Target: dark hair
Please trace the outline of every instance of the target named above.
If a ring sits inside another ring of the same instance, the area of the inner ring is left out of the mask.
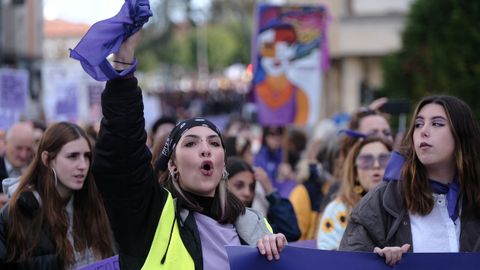
[[[262,130],[262,145],[267,146],[266,139],[267,135],[268,135],[273,132],[273,133],[283,135],[285,130],[286,129],[282,126],[264,126]]]
[[[156,133],[157,130],[161,125],[166,124],[171,124],[175,125],[177,123],[177,119],[175,117],[171,116],[163,116],[159,118],[153,123],[153,124],[151,128],[151,133],[152,135]]]
[[[238,137],[226,137],[224,141],[225,145],[225,149],[227,158],[233,156],[238,156],[243,157],[246,152],[250,151],[251,146],[251,142],[248,138]]]
[[[457,174],[460,187],[460,194],[463,194],[465,204],[462,211],[465,213],[475,213],[480,216],[480,127],[474,116],[473,112],[467,104],[458,98],[451,96],[429,96],[421,100],[416,107],[409,129],[403,140],[402,145],[400,150],[405,157],[405,162],[402,171],[402,184],[403,190],[402,195],[406,203],[407,208],[413,213],[425,215],[431,212],[434,203],[426,169],[417,157],[414,146],[413,135],[415,128],[415,119],[422,108],[428,104],[438,104],[444,108],[455,143],[455,155]]]
[[[245,206],[239,199],[228,190],[225,183],[227,179],[222,178],[216,188],[211,211],[213,218],[222,224],[229,224],[234,223],[239,216],[245,212]],[[191,196],[188,192],[184,191],[181,187],[168,171],[167,169],[161,173],[160,179],[160,183],[171,193],[174,198],[177,198],[178,205],[192,211],[201,212],[203,209],[193,196]],[[169,160],[175,161],[176,157],[174,148]]]
[[[229,175],[228,176],[229,179],[235,175],[242,172],[247,171],[253,173],[254,173],[254,171],[251,165],[241,158],[237,156],[227,157],[226,169]]]
[[[60,122],[49,127],[40,141],[38,152],[34,159],[20,179],[20,183],[9,204],[9,232],[7,240],[7,246],[9,261],[16,261],[20,262],[29,260],[35,247],[38,242],[43,229],[48,228],[58,255],[66,267],[73,265],[75,261],[74,251],[84,252],[87,248],[91,248],[98,259],[106,258],[112,255],[112,242],[107,215],[101,198],[97,190],[90,166],[82,189],[74,192],[73,230],[74,248],[67,237],[69,225],[68,217],[63,210],[66,202],[60,196],[55,187],[55,177],[51,169],[42,162],[41,157],[43,152],[48,152],[48,162],[54,159],[65,144],[83,137],[87,142],[90,149],[93,149],[85,132],[77,125],[66,122]],[[25,195],[34,191],[38,192],[41,200],[40,212],[32,217],[25,214],[20,202]]]

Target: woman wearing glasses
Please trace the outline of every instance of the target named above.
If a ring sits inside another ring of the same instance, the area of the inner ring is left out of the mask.
[[[335,200],[328,204],[322,216],[319,227],[317,239],[317,248],[328,250],[338,249],[342,237],[347,225],[349,215],[351,211],[365,194],[376,186],[382,181],[386,165],[388,162],[392,148],[391,142],[383,138],[377,137],[373,137],[362,140],[359,140],[351,149],[347,155],[344,163],[343,172],[343,180],[338,194]]]

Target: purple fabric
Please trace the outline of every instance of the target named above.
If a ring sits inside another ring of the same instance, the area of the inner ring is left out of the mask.
[[[130,67],[120,72],[116,71],[107,60],[107,56],[118,51],[123,41],[127,39],[142,28],[152,15],[149,2],[148,0],[125,0],[125,2],[117,15],[111,18],[95,23],[80,41],[75,48],[70,50],[70,57],[79,60],[84,70],[93,78],[98,81],[104,81],[124,76],[135,71],[137,62],[136,59]]]
[[[338,131],[338,134],[346,133],[344,134],[352,138],[360,138],[364,139],[367,138],[367,135],[357,131],[349,129],[342,129]]]
[[[280,196],[280,197],[288,199],[291,192],[295,187],[297,184],[298,183],[294,180],[292,179],[288,179],[281,182],[277,182],[279,181],[274,182],[272,185],[277,191]]]
[[[446,194],[448,205],[447,203],[447,208],[449,215],[450,218],[455,222],[455,221],[458,217],[458,206],[459,188],[459,184],[457,179],[455,178],[452,182],[447,185],[431,179],[430,182],[431,186],[436,194]]]
[[[317,249],[317,241],[315,240],[299,240],[301,241],[290,242],[287,244],[291,247],[292,245],[293,247],[308,248]]]
[[[195,212],[194,215],[198,230],[201,244],[203,261],[203,269],[220,270],[229,269],[228,256],[224,245],[229,245],[240,246],[241,244],[240,239],[236,230],[232,224],[220,224],[215,220],[205,215]]]
[[[256,102],[258,112],[259,122],[263,125],[284,125],[292,123],[294,120],[296,112],[296,106],[295,101],[298,90],[295,86],[291,86],[294,87],[294,91],[292,91],[292,95],[288,101],[280,107],[276,108],[272,108],[267,105],[259,96],[256,96],[257,104]],[[273,89],[269,91],[274,91]]]
[[[118,255],[111,257],[94,263],[84,267],[78,268],[76,269],[79,270],[92,270],[103,269],[120,270],[119,260]]]
[[[458,210],[459,186],[458,179],[455,178],[452,182],[446,185],[434,180],[429,180],[431,186],[435,193],[440,194],[446,194],[447,199],[448,203],[447,207],[450,218],[454,221],[458,218]],[[401,173],[404,162],[404,157],[400,153],[396,151],[392,151],[392,153],[389,162],[386,167],[383,180],[386,181],[397,181],[401,180]]]
[[[404,161],[404,157],[398,152],[394,150],[391,154],[390,159],[385,169],[385,171],[383,180],[386,181],[391,181],[400,180],[401,176],[401,172],[403,165]]]
[[[282,161],[282,150],[278,149],[273,152],[269,151],[267,147],[263,145],[255,157],[254,165],[263,168],[272,182],[273,186],[276,184],[277,174],[277,170],[279,165]]]

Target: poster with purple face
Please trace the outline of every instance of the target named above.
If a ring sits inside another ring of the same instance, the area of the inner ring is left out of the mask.
[[[282,6],[265,4],[261,4],[257,7],[255,32],[252,46],[253,50],[252,61],[254,69],[253,86],[253,92],[260,123],[264,125],[280,125],[293,124],[301,126],[313,125],[317,122],[320,112],[320,106],[323,89],[322,80],[322,72],[328,68],[329,59],[326,36],[328,15],[325,7],[321,5],[288,5]]]

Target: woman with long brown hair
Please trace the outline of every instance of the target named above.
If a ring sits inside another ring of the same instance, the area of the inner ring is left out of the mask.
[[[109,228],[109,224],[102,200],[97,190],[91,170],[92,147],[86,133],[77,125],[65,122],[60,122],[48,128],[40,142],[37,154],[25,173],[20,178],[20,183],[10,201],[2,210],[0,214],[0,266],[10,269],[73,269],[113,255],[111,234]]]
[[[466,103],[456,97],[448,96],[429,96],[420,101],[414,113],[408,132],[404,138],[400,152],[404,158],[400,177],[383,183],[364,197],[352,212],[349,224],[340,245],[340,250],[361,251],[372,251],[385,258],[387,264],[393,265],[397,263],[405,252],[480,252],[480,127],[472,111]]]

